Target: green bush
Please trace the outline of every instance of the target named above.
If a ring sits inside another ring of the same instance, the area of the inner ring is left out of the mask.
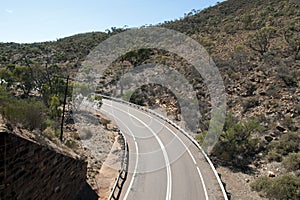
[[[249,35],[248,40],[248,44],[251,49],[258,52],[262,55],[269,51],[270,45],[271,44],[270,41],[275,35],[277,30],[276,27],[271,26],[267,26],[265,27],[264,27],[259,30],[257,30],[255,34]]]
[[[95,97],[94,97],[97,102],[98,100],[97,106],[100,108],[102,105],[103,104],[102,99],[103,99],[101,95],[95,95]]]
[[[251,184],[251,186],[250,184],[252,190],[254,190],[258,192],[260,192],[266,189],[270,183],[270,181],[268,177],[264,176],[262,177],[260,177],[253,182]]]
[[[277,152],[277,151],[273,149],[274,150],[269,151],[267,155],[267,158],[269,162],[275,161],[277,162],[281,162],[282,160],[282,155]]]
[[[97,95],[97,93],[94,97],[94,99],[98,101],[102,101],[102,96],[101,95]]]
[[[299,133],[289,132],[284,134],[283,134],[278,141],[274,140],[269,144],[268,148],[269,152],[273,151],[281,155],[286,155],[293,152],[299,152],[300,148],[299,143],[300,145],[300,140]]]
[[[283,120],[282,121],[282,125],[283,127],[287,127],[289,130],[293,131],[297,130],[296,124],[295,123],[292,117],[288,116],[285,116]]]
[[[208,132],[202,132],[204,133],[200,133],[195,136],[196,141],[200,144],[202,144],[204,141],[205,137],[207,133]]]
[[[11,102],[13,98],[12,99],[12,95],[8,92],[6,90],[4,86],[0,86],[0,108],[3,108],[4,107]]]
[[[38,129],[42,129],[43,127],[44,122],[45,118],[45,111],[46,109],[42,102],[41,102],[34,100],[11,100],[6,106],[1,108],[1,114],[11,123],[16,125],[17,124],[21,125],[25,128],[27,128],[30,130]]]
[[[76,148],[78,145],[76,141],[72,140],[67,140],[65,143],[66,146],[70,148]]]
[[[44,127],[46,118],[45,114],[47,110],[47,109],[42,102],[38,101],[33,98],[23,99],[19,99],[15,98],[2,87],[0,87],[0,112],[3,117],[11,123],[15,125],[20,125],[30,130],[39,129],[43,129],[47,127]]]
[[[300,153],[291,153],[283,160],[283,164],[285,168],[289,171],[295,171],[300,169]]]
[[[228,115],[225,123],[224,130],[221,134],[218,142],[213,149],[212,154],[223,160],[230,162],[234,162],[236,166],[244,166],[248,164],[254,157],[258,150],[258,146],[259,140],[253,137],[254,133],[263,131],[263,127],[254,119],[250,119],[246,121],[237,122],[232,115]]]
[[[256,191],[261,192],[262,196],[268,197],[270,199],[277,199],[284,200],[282,199],[294,200],[298,200],[300,195],[300,177],[295,176],[290,174],[285,175],[279,176],[274,178],[260,177],[252,183],[251,184],[251,188]]]

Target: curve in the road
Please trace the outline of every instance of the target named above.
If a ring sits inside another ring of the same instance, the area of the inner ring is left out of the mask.
[[[139,122],[145,127],[150,130],[150,131],[153,135],[157,141],[160,146],[161,150],[162,150],[165,161],[167,172],[167,183],[166,200],[170,200],[171,198],[171,193],[172,181],[170,165],[169,159],[165,148],[162,142],[155,132],[145,123],[144,122],[133,115],[129,113],[123,111],[123,110],[117,108],[113,108],[127,114],[132,117]],[[127,199],[128,194],[123,198]],[[112,105],[106,104],[107,105],[111,106]],[[104,109],[103,109],[104,111],[106,110]],[[135,171],[134,175],[136,173]],[[137,156],[138,158],[138,153]],[[115,115],[114,117],[116,117]],[[130,190],[130,187],[129,188]]]
[[[142,164],[138,157],[139,147],[137,139],[133,130],[124,123],[122,119],[117,116],[117,113],[112,112],[112,110],[116,111],[121,112],[129,116],[136,121],[140,123],[143,127],[148,129],[151,134],[155,137],[164,157],[165,167],[167,171],[167,187],[164,199],[174,199],[178,198],[176,194],[173,198],[172,193],[172,175],[176,178],[177,182],[182,178],[188,179],[188,178],[178,174],[181,168],[178,168],[179,165],[184,167],[195,168],[195,170],[187,169],[183,168],[182,170],[195,171],[195,175],[191,177],[194,180],[186,180],[184,183],[187,181],[191,181],[192,183],[192,187],[197,190],[197,188],[202,187],[203,193],[201,196],[207,200],[213,198],[212,194],[208,195],[208,191],[205,182],[210,182],[207,177],[207,173],[205,173],[206,177],[204,178],[199,166],[201,165],[197,162],[204,162],[199,160],[199,158],[195,159],[194,155],[196,150],[192,153],[188,147],[182,139],[178,135],[175,131],[176,129],[169,124],[163,124],[163,121],[158,117],[154,116],[154,115],[128,106],[120,103],[104,100],[102,108],[98,111],[104,112],[109,115],[116,120],[117,124],[122,124],[126,129],[133,137],[137,154],[136,159],[135,166],[132,177],[128,186],[126,192],[123,196],[124,200],[128,198],[130,192],[133,188],[134,182],[139,182],[139,180],[135,179],[137,171],[138,165]],[[163,136],[159,137],[153,129],[142,120],[145,116],[149,118],[154,122],[165,128],[169,135],[176,136],[175,137],[179,144],[181,144],[186,151],[190,161],[186,160],[186,157],[180,161],[182,163],[175,164],[171,164],[168,157],[168,153],[173,153],[170,149],[172,145],[166,146],[160,137],[165,137]],[[173,190],[177,195],[181,191],[177,191],[178,183],[175,182],[177,186],[177,188]],[[135,113],[134,114],[128,113],[129,109],[134,109]],[[196,191],[194,195],[200,197],[199,191]],[[209,190],[212,191],[212,184],[209,185]],[[183,187],[183,193],[188,193],[184,190],[189,190]],[[190,175],[194,172],[186,172]],[[198,176],[199,183],[198,183],[196,176]],[[176,173],[172,174],[173,171],[178,172]],[[198,184],[195,187],[193,184]],[[218,187],[215,184],[214,187]],[[139,184],[136,183],[135,186]]]
[[[157,135],[149,126],[139,119],[131,114],[124,111],[120,109],[116,108],[113,108],[127,114],[143,124],[146,127],[150,130],[157,140],[160,145],[161,148],[164,153],[165,159],[166,164],[168,173],[168,189],[166,194],[166,199],[171,199],[171,194],[170,190],[171,186],[171,176],[170,163],[168,158],[167,153],[163,144],[162,143],[162,142]],[[176,137],[184,147],[188,153],[192,160],[195,165],[197,165],[197,163],[194,157],[189,149],[186,145],[178,136],[178,135],[167,126],[164,127]],[[203,188],[205,195],[205,199],[208,200],[208,196],[207,191],[203,177],[201,171],[198,166],[196,166],[199,177],[202,183]],[[150,115],[139,110],[136,110],[139,112],[144,115],[146,115],[152,119],[153,119],[158,123],[164,126],[164,124],[160,122],[160,121],[156,119],[151,117]],[[129,192],[129,190],[127,190],[124,200],[126,200]],[[121,122],[121,120],[115,116],[114,117],[118,119],[117,120]],[[128,129],[130,131],[131,135],[133,135],[132,131]],[[103,103],[109,106],[112,106],[109,104]],[[129,189],[130,189],[132,185],[131,183]],[[106,112],[105,109],[101,109]],[[135,170],[133,178],[136,172]]]

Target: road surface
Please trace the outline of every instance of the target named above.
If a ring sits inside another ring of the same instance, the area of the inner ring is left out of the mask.
[[[154,115],[122,103],[112,101],[107,99],[103,99],[103,104],[100,110],[102,112],[115,121],[124,134],[128,142],[129,150],[129,165],[128,176],[123,187],[120,199],[137,200],[158,200],[162,199],[171,200],[218,199],[224,199],[221,189],[213,172],[206,160],[194,144],[185,136],[174,127],[168,123]]]

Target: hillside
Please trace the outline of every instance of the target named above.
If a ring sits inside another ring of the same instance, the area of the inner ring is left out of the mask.
[[[157,25],[185,33],[204,46],[211,56],[219,69],[226,88],[228,114],[223,132],[211,155],[216,165],[251,177],[251,182],[247,185],[264,196],[273,199],[297,199],[300,195],[299,191],[300,159],[300,61],[300,0],[228,0],[217,5],[188,15],[182,19],[167,22]],[[41,88],[44,83],[51,88],[45,92],[41,92],[41,98],[48,108],[51,103],[49,98],[54,94],[59,96],[62,104],[62,91],[53,90],[59,81],[53,82],[55,74],[60,74],[64,76],[68,74],[74,75],[89,52],[102,41],[112,35],[125,30],[113,28],[111,32],[105,33],[96,32],[77,35],[51,42],[28,44],[0,43],[0,78],[8,81],[10,86],[17,82],[23,82],[23,91],[25,98],[31,98],[29,94],[36,88]],[[209,113],[211,109],[206,87],[201,79],[194,79],[192,68],[185,60],[168,52],[156,49],[131,52],[123,56],[109,67],[104,75],[100,90],[105,93],[111,94],[115,88],[115,84],[122,73],[128,71],[141,64],[155,62],[170,66],[186,76],[192,83],[197,95],[202,118],[196,139],[201,143],[208,127]],[[145,106],[154,107],[159,106],[176,119],[180,119],[180,108],[176,107],[176,97],[169,91],[157,85],[148,85],[136,91],[131,97],[131,101]],[[32,78],[31,80],[17,78],[16,66],[23,66],[24,74]],[[232,188],[231,192],[234,198],[243,198]],[[66,83],[62,80],[60,87]],[[271,178],[266,176],[276,176]]]

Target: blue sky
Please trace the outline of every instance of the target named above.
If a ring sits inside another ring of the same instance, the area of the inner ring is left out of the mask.
[[[198,10],[216,4],[217,0],[6,0],[2,0],[0,6],[0,19],[1,25],[0,38],[0,42],[16,42],[25,43],[32,42],[51,41],[71,35],[93,31],[104,31],[112,27],[123,27],[126,25],[130,27],[138,27],[147,24],[155,24],[169,20],[177,19],[184,16],[184,13],[187,13],[194,9]]]

